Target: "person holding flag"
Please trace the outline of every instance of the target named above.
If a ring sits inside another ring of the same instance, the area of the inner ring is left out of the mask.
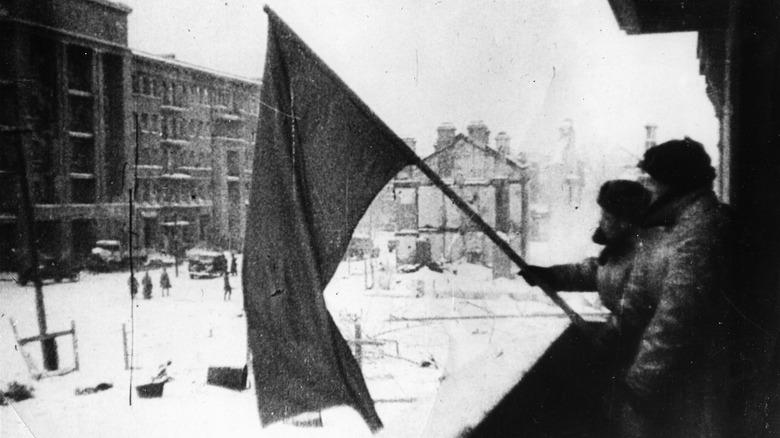
[[[544,280],[554,289],[560,291],[597,291],[602,304],[611,312],[605,325],[593,340],[601,348],[609,348],[618,347],[611,342],[618,338],[620,330],[621,300],[639,248],[639,233],[642,217],[650,202],[650,192],[637,182],[626,180],[612,180],[603,184],[598,192],[597,202],[601,209],[601,218],[592,239],[595,243],[605,246],[598,257],[590,257],[578,263],[543,267],[530,265],[519,273],[530,286],[537,286],[537,278]],[[534,277],[528,274],[533,271]]]

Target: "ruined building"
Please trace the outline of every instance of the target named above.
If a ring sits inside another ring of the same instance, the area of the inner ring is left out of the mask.
[[[526,230],[528,225],[528,169],[525,163],[513,160],[509,136],[502,131],[495,138],[495,147],[489,144],[490,132],[483,122],[473,122],[468,127],[468,135],[457,134],[454,126],[446,123],[439,127],[434,152],[423,160],[490,225],[503,234],[518,253],[524,253],[527,242]],[[430,246],[431,259],[451,261],[466,258],[472,262],[490,265],[505,264],[501,254],[494,254],[493,245],[476,226],[417,169],[411,166],[400,173],[392,183],[396,206],[397,256],[400,263],[412,263],[417,257],[417,241],[425,241]]]

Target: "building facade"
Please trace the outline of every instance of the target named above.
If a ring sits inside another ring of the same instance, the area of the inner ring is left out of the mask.
[[[29,228],[20,204],[21,175],[27,176],[34,213],[37,250],[68,262],[85,258],[97,239],[115,239],[127,244],[130,227],[130,189],[133,194],[133,234],[135,247],[163,250],[182,249],[204,240],[227,249],[237,247],[241,238],[254,139],[259,101],[259,82],[218,73],[163,57],[134,52],[127,47],[127,18],[131,8],[103,0],[8,0],[0,3],[0,44],[4,49],[0,59],[0,184],[7,189],[0,193],[0,269],[7,270],[26,259]]]
[[[445,124],[438,128],[438,137],[434,153],[423,160],[494,229],[503,234],[518,253],[524,254],[527,246],[529,169],[527,165],[512,158],[509,135],[502,132],[495,137],[495,149],[489,145],[489,130],[482,122],[476,122],[468,125],[468,135],[457,134],[454,126]],[[479,229],[426,177],[416,168],[410,167],[400,173],[392,183],[396,205],[397,255],[400,263],[410,263],[419,258],[419,242],[427,242],[422,246],[427,253],[429,246],[431,258],[436,261],[451,261],[466,257],[471,262],[492,265],[501,276],[508,276],[509,262]]]
[[[137,142],[131,144],[130,157],[137,160],[136,196],[140,225],[136,232],[141,240],[141,246],[171,252],[178,243],[188,248],[203,241],[227,249],[241,248],[251,169],[251,161],[259,107],[259,83],[213,73],[168,58],[132,53],[132,93],[139,131]]]

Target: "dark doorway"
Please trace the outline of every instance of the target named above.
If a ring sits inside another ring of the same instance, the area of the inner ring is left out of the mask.
[[[95,232],[95,226],[94,221],[86,219],[79,219],[71,222],[73,243],[73,252],[76,259],[84,260],[89,256],[90,252],[96,241]]]
[[[0,224],[0,251],[0,271],[14,271],[16,268],[16,263],[15,254],[18,243],[19,237],[18,237],[15,224]]]
[[[156,242],[157,238],[156,227],[156,219],[152,218],[143,218],[143,228],[144,248],[157,248]]]
[[[60,243],[60,232],[59,228],[61,224],[58,222],[50,221],[35,222],[35,231],[36,235],[35,242],[36,247],[39,253],[52,256],[58,259],[61,252]]]

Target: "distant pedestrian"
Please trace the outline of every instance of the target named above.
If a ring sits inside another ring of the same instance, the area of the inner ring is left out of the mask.
[[[224,292],[223,301],[227,301],[231,300],[232,290],[229,279],[229,275],[227,271],[225,271],[224,274]]]
[[[148,269],[147,269],[143,278],[142,277],[143,291],[143,295],[144,299],[151,299],[152,295],[153,285]]]
[[[171,284],[169,276],[165,267],[163,267],[163,271],[160,278],[160,285],[163,297],[170,296],[170,292]]]
[[[230,273],[233,277],[237,275],[237,259],[234,253],[231,253],[231,260]]]
[[[131,275],[128,280],[128,284],[130,289],[131,297],[133,299],[134,299],[138,292],[139,284],[137,279],[136,279],[134,275]]]

